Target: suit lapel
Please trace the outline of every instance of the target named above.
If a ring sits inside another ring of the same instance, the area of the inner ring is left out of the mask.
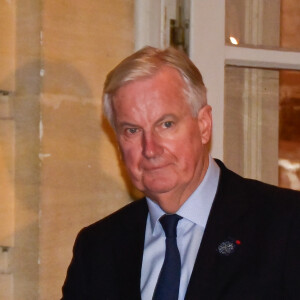
[[[217,161],[221,169],[220,179],[216,196],[210,214],[203,237],[198,253],[187,291],[185,299],[190,300],[195,299],[195,296],[201,296],[201,299],[216,299],[218,295],[239,269],[242,263],[241,258],[243,244],[237,246],[236,240],[243,242],[241,220],[249,208],[246,192],[243,187],[241,178],[225,168],[223,164]],[[224,255],[218,248],[222,242],[232,243],[234,248],[229,255]]]
[[[118,266],[118,275],[121,288],[120,294],[121,299],[141,299],[140,294],[140,283],[142,260],[143,256],[144,240],[146,223],[148,211],[147,205],[145,199],[136,204],[135,209],[130,211],[130,215],[126,215],[127,220],[125,229],[120,231],[124,233],[119,237],[120,241],[116,246],[116,263]]]

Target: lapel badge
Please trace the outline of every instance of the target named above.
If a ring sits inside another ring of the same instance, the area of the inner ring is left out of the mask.
[[[222,255],[223,256],[228,256],[234,253],[239,245],[242,243],[240,242],[242,241],[230,238],[220,243],[217,249],[218,253]]]

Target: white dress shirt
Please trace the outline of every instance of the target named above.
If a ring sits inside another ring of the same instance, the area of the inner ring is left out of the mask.
[[[209,214],[217,189],[220,172],[219,167],[213,159],[209,156],[209,166],[204,178],[199,186],[180,208],[176,213],[182,217],[177,226],[177,243],[181,259],[181,274],[178,300],[183,300],[184,298],[202,238]],[[166,213],[151,199],[147,198],[147,202],[149,210],[146,227],[144,249],[140,284],[142,300],[151,300],[153,296],[154,291],[165,256],[165,234],[159,221],[159,218]]]

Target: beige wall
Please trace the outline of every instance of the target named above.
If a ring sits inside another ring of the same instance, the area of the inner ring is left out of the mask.
[[[9,95],[0,96],[0,176],[1,184],[6,186],[5,196],[0,205],[1,213],[8,219],[0,223],[0,232],[7,232],[0,237],[0,300],[18,299],[22,300],[47,299],[58,299],[61,295],[61,289],[70,260],[73,243],[77,233],[83,227],[107,215],[130,201],[129,187],[123,177],[125,171],[120,169],[118,156],[113,145],[113,138],[106,123],[100,118],[101,112],[100,102],[102,85],[107,72],[123,58],[132,52],[134,47],[133,0],[63,0],[59,1],[43,0],[11,0],[1,1],[0,16],[5,15],[7,21],[0,20],[0,37],[7,33],[7,48],[0,47],[1,62],[5,61],[5,67],[0,74],[0,89],[10,91]]]

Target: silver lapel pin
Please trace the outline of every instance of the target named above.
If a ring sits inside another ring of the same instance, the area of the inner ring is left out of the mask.
[[[219,254],[226,256],[228,256],[235,252],[237,247],[242,243],[238,240],[230,239],[225,241],[224,241],[221,243],[219,245],[217,249],[218,249]]]

